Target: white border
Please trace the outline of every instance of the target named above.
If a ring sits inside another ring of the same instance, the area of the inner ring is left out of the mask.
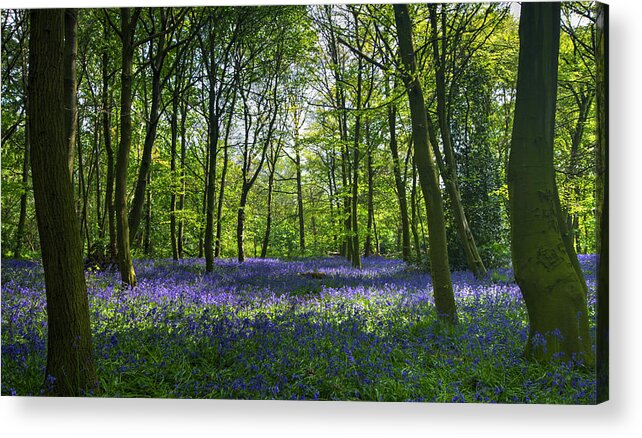
[[[0,432],[3,436],[64,437],[86,436],[99,437],[148,436],[152,437],[249,436],[299,437],[372,436],[514,437],[520,438],[549,436],[600,437],[641,436],[642,389],[641,385],[640,330],[642,289],[637,284],[637,273],[642,271],[640,255],[640,220],[642,199],[639,192],[642,137],[640,58],[642,3],[636,0],[610,0],[610,58],[611,237],[611,401],[599,406],[563,406],[413,404],[328,402],[232,401],[109,399],[68,399],[9,397],[0,398]],[[0,8],[149,5],[199,5],[268,3],[264,1],[205,2],[201,1],[66,1],[0,0]],[[303,1],[274,1],[270,4],[312,3]]]

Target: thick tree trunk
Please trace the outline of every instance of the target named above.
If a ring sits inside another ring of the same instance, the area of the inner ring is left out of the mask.
[[[97,389],[97,381],[93,356],[88,301],[84,273],[78,220],[74,207],[73,190],[69,168],[69,142],[66,134],[65,93],[62,62],[63,58],[65,26],[64,9],[51,10],[35,10],[31,12],[29,54],[29,94],[28,117],[35,206],[43,260],[47,306],[47,357],[45,389],[48,393],[61,396],[78,396]]]
[[[456,324],[458,319],[450,273],[446,240],[444,213],[437,175],[434,165],[432,153],[428,139],[427,124],[427,117],[423,94],[420,82],[416,74],[416,67],[412,36],[411,23],[408,11],[407,5],[394,4],[394,10],[401,58],[403,63],[402,75],[407,91],[410,106],[414,151],[420,182],[426,205],[429,235],[431,267],[436,309],[440,319]]]
[[[462,204],[457,175],[457,167],[454,150],[452,143],[448,115],[446,97],[445,63],[446,41],[445,34],[441,39],[442,45],[440,54],[437,31],[437,18],[436,5],[432,3],[429,7],[430,12],[433,55],[433,59],[437,66],[436,70],[436,84],[437,112],[444,153],[443,165],[444,169],[441,173],[448,194],[457,231],[469,268],[478,279],[488,275],[479,253]],[[432,145],[437,156],[439,147],[433,140]]]
[[[560,22],[560,3],[523,3],[520,20],[520,49],[516,104],[508,172],[508,181],[511,211],[512,254],[515,277],[526,303],[530,324],[525,356],[542,361],[558,359],[569,360],[582,357],[588,362],[592,362],[591,339],[589,331],[585,287],[576,271],[569,252],[564,242],[561,230],[562,226],[553,165],[553,147]]]
[[[115,201],[117,244],[117,258],[122,282],[131,287],[136,286],[136,276],[132,261],[130,249],[130,237],[128,217],[127,194],[127,179],[132,133],[132,120],[131,116],[132,98],[132,66],[134,51],[133,36],[139,12],[135,12],[135,18],[131,18],[129,8],[121,8],[122,54],[121,58],[122,64],[121,78],[120,127],[120,143],[117,155],[115,182]]]

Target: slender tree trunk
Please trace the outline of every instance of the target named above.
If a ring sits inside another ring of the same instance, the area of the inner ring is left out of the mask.
[[[458,319],[450,273],[446,239],[444,213],[437,175],[434,165],[432,153],[428,139],[427,124],[427,116],[421,84],[416,74],[417,71],[412,40],[412,30],[407,5],[394,4],[394,9],[400,52],[403,64],[403,79],[406,87],[410,105],[414,151],[420,182],[426,205],[430,248],[431,267],[436,309],[440,319],[456,324]]]
[[[16,231],[14,254],[14,258],[19,259],[22,257],[22,246],[24,237],[27,209],[29,173],[30,153],[30,142],[29,121],[25,122],[24,143],[24,153],[21,179],[22,191],[20,198],[20,208],[19,219]],[[27,114],[29,113],[28,104],[29,106],[26,79],[28,72],[23,70],[23,82],[25,93],[25,110]],[[23,62],[23,69],[26,69],[26,62]]]
[[[266,215],[266,226],[263,240],[261,250],[260,257],[264,259],[267,255],[268,246],[271,231],[272,217],[272,202],[274,179],[276,164],[276,160],[269,169],[268,180],[268,185]]]
[[[366,236],[364,244],[364,257],[368,257],[372,255],[374,251],[372,247],[372,239],[374,216],[374,203],[373,196],[374,198],[373,185],[373,163],[372,148],[370,142],[369,124],[366,124],[365,128],[366,132],[367,160],[367,182],[368,186],[367,191],[367,221]]]
[[[297,195],[297,211],[299,230],[299,249],[300,255],[305,255],[305,228],[303,204],[302,174],[301,169],[301,159],[298,144],[295,147],[295,161],[296,173]]]
[[[87,241],[87,248],[90,247],[87,219],[87,186],[85,178],[85,170],[84,159],[80,135],[75,135],[76,141],[78,168],[78,196],[77,200],[80,210],[79,212],[80,218],[81,245],[84,250],[85,238]],[[81,118],[77,113],[78,126],[80,123]],[[76,132],[80,132],[79,126]]]
[[[96,219],[98,226],[99,239],[102,241],[105,235],[104,224],[104,219],[102,216],[101,197],[102,199],[101,187],[100,180],[101,182],[100,163],[101,159],[100,136],[101,121],[99,115],[95,114],[94,137],[94,166],[96,177],[95,190],[96,188],[95,197],[95,205]],[[98,107],[100,103],[96,102],[96,107]]]
[[[460,242],[464,251],[468,266],[478,279],[488,275],[480,256],[462,204],[457,175],[457,166],[451,138],[446,98],[445,61],[446,45],[447,39],[445,33],[441,39],[442,45],[440,53],[437,31],[437,19],[436,4],[429,5],[433,52],[433,59],[437,66],[436,70],[436,82],[437,112],[444,151],[444,169],[441,173],[451,203],[453,216]],[[437,155],[439,147],[437,143],[432,141],[432,145]],[[445,27],[442,23],[442,32],[446,32]]]
[[[73,189],[69,167],[69,145],[66,126],[65,95],[63,60],[65,27],[64,9],[51,10],[35,10],[30,12],[29,77],[28,117],[35,206],[42,253],[45,281],[47,308],[47,357],[45,389],[48,393],[61,396],[78,396],[97,389],[97,381],[94,364],[88,302],[84,273],[78,219],[74,208]]]
[[[388,123],[390,138],[389,145],[393,161],[393,171],[400,212],[402,232],[402,257],[405,262],[409,261],[411,257],[410,244],[410,230],[408,216],[406,186],[402,178],[400,161],[398,151],[398,146],[396,136],[396,106],[392,103],[388,109]],[[415,238],[415,242],[419,258],[418,238],[416,231],[416,223],[414,230]],[[415,211],[413,203],[413,216]]]
[[[136,239],[142,215],[144,203],[146,195],[146,187],[152,159],[152,151],[156,137],[157,128],[160,117],[159,113],[161,96],[161,81],[162,55],[158,54],[159,58],[152,56],[152,63],[156,65],[152,69],[152,84],[151,107],[144,141],[143,152],[139,169],[137,181],[132,202],[131,210],[128,217],[130,233],[132,240]],[[161,48],[164,43],[160,43]]]
[[[181,188],[178,201],[178,209],[182,212],[184,208],[186,183],[185,185],[185,167],[187,144],[186,119],[187,111],[187,101],[184,101],[181,107],[181,141],[180,164],[180,170]],[[184,242],[184,222],[182,218],[178,221],[177,240],[177,246],[178,258],[182,260],[184,252],[183,248]]]
[[[237,244],[238,262],[245,262],[244,241],[245,210],[247,203],[247,198],[249,190],[248,184],[243,184],[239,207],[238,211],[237,222]]]
[[[179,260],[176,226],[177,225],[176,216],[176,207],[177,201],[175,180],[176,174],[177,143],[178,131],[178,124],[179,88],[177,83],[174,89],[172,105],[172,110],[170,126],[171,128],[171,147],[170,151],[171,155],[170,164],[170,168],[172,179],[170,201],[170,238],[173,260]]]
[[[76,143],[78,107],[77,104],[77,79],[76,68],[77,46],[77,22],[78,10],[70,8],[65,10],[65,38],[64,61],[65,104],[64,106],[65,116],[65,123],[66,137],[69,144],[69,148],[68,165],[70,174],[73,174],[74,154],[74,148]]]
[[[108,54],[105,48],[102,54],[102,77],[103,83],[102,98],[103,114],[102,112],[103,133],[107,162],[106,176],[105,197],[105,207],[107,215],[109,238],[109,256],[112,261],[116,258],[116,237],[115,212],[113,195],[114,183],[114,156],[111,138],[111,113],[108,68]],[[108,26],[105,22],[104,26]]]
[[[139,12],[136,10],[131,18],[130,8],[121,8],[122,57],[120,117],[120,143],[117,155],[115,182],[115,201],[117,244],[117,256],[122,283],[134,288],[137,282],[130,251],[130,238],[127,201],[127,177],[132,134],[132,120],[131,116],[132,106],[132,66],[134,51],[133,37]]]
[[[218,200],[216,218],[216,228],[215,249],[214,256],[217,258],[221,256],[222,246],[222,215],[227,173],[229,158],[229,136],[231,129],[233,110],[236,100],[236,93],[232,100],[228,121],[227,121],[223,153],[223,161],[222,165],[220,187]]]
[[[410,200],[411,206],[411,231],[412,231],[417,261],[421,261],[422,257],[422,252],[420,244],[418,229],[417,212],[417,195],[416,197],[417,189],[417,177],[416,167],[413,158],[412,171],[412,175],[411,196]]]
[[[515,277],[526,303],[530,324],[526,356],[543,362],[556,359],[571,360],[577,355],[582,356],[587,362],[592,363],[591,340],[589,330],[585,286],[576,271],[562,234],[562,219],[557,194],[553,164],[553,147],[560,22],[560,3],[523,3],[520,20],[520,49],[516,105],[508,172],[508,181],[511,210],[511,222],[512,252]]]
[[[208,137],[209,149],[209,168],[207,184],[206,223],[204,241],[204,250],[206,262],[206,272],[212,272],[214,265],[214,247],[213,243],[214,239],[214,212],[215,198],[216,176],[216,168],[217,148],[219,137],[219,122],[218,118],[214,112],[214,96],[210,94],[210,124]]]
[[[146,256],[151,256],[151,227],[152,205],[152,196],[150,187],[151,181],[151,173],[148,173],[148,178],[146,192],[146,207],[145,224],[145,228],[143,246],[143,251]]]

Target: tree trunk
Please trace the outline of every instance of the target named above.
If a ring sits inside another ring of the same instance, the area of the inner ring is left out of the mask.
[[[303,204],[302,174],[301,171],[301,162],[300,153],[298,147],[298,143],[295,146],[295,161],[296,173],[297,195],[297,211],[299,230],[299,251],[300,255],[305,255],[305,228]]]
[[[108,66],[108,54],[106,48],[102,54],[102,77],[103,81],[102,100],[103,112],[102,116],[103,130],[103,134],[107,159],[106,183],[105,192],[105,207],[107,214],[109,238],[109,255],[111,260],[116,259],[116,232],[114,202],[113,194],[114,184],[114,156],[111,138],[111,113],[109,87]]]
[[[226,127],[225,138],[223,148],[223,161],[222,165],[220,187],[218,200],[216,218],[216,233],[214,255],[216,259],[221,256],[222,244],[222,215],[227,173],[229,158],[229,137],[231,129],[232,120],[236,99],[236,94],[234,94]]]
[[[187,103],[185,100],[181,106],[181,141],[180,164],[181,189],[178,201],[178,208],[181,212],[184,209],[185,193],[186,186],[185,181],[185,167],[187,143],[186,123],[187,107]],[[184,241],[184,222],[181,218],[178,223],[177,238],[177,244],[178,258],[182,260],[184,251],[183,249]]]
[[[152,151],[156,137],[157,128],[160,117],[159,112],[161,96],[161,71],[163,60],[162,52],[155,56],[152,55],[152,84],[151,107],[144,143],[142,156],[136,185],[132,202],[131,210],[128,217],[130,233],[132,240],[136,239],[142,215],[146,194],[146,187],[152,159]],[[164,46],[162,42],[158,46],[160,47]]]
[[[366,237],[364,243],[364,257],[369,257],[375,252],[372,247],[372,238],[374,218],[374,203],[373,196],[374,198],[373,185],[373,163],[372,148],[370,142],[370,137],[369,124],[366,124],[365,128],[366,132],[367,162],[367,182],[368,186],[367,191],[367,220]]]
[[[29,125],[28,121],[25,125],[24,153],[23,162],[21,182],[22,186],[22,192],[20,198],[20,208],[19,219],[16,232],[14,252],[14,258],[19,259],[22,257],[22,245],[24,237],[27,209],[29,173],[30,151],[30,138]],[[26,112],[29,113],[27,99],[25,99]]]
[[[414,151],[414,155],[419,175],[420,183],[426,205],[429,237],[431,267],[436,309],[439,316],[442,320],[456,324],[458,319],[450,273],[447,248],[444,215],[438,180],[433,161],[432,151],[428,140],[427,123],[427,116],[421,84],[416,74],[417,71],[413,46],[411,24],[407,5],[394,4],[394,10],[401,58],[403,63],[402,75],[407,91],[410,106]]]
[[[152,249],[151,246],[151,227],[152,205],[152,196],[150,187],[151,181],[151,173],[148,173],[148,176],[146,192],[146,206],[145,225],[143,245],[143,250],[145,255],[149,257],[151,254]]]
[[[523,3],[520,20],[520,48],[516,104],[508,171],[508,181],[511,210],[511,232],[513,265],[516,279],[526,303],[530,322],[529,337],[525,352],[526,356],[539,361],[566,360],[583,357],[588,363],[592,362],[591,339],[589,331],[585,287],[575,269],[562,235],[562,222],[557,194],[553,164],[553,148],[560,22],[560,3]]]
[[[393,171],[400,212],[402,232],[402,259],[407,262],[411,259],[410,250],[410,231],[407,208],[406,187],[401,174],[401,169],[396,136],[396,106],[392,103],[388,108],[388,123],[390,138],[389,145],[393,161]],[[418,237],[415,232],[416,249],[419,250]]]
[[[261,250],[260,257],[264,259],[267,255],[267,252],[271,230],[272,216],[272,202],[274,179],[276,164],[276,159],[269,170],[268,179],[268,190],[267,197],[266,226],[263,240]]]
[[[176,206],[177,202],[175,178],[176,174],[177,143],[178,131],[178,120],[179,88],[176,83],[173,95],[171,120],[170,124],[171,132],[171,147],[170,151],[171,157],[170,161],[171,183],[170,208],[170,239],[172,251],[172,256],[173,260],[178,260],[178,245],[176,227]]]
[[[416,259],[419,263],[422,258],[422,250],[420,244],[418,229],[417,212],[417,199],[416,192],[417,194],[416,168],[413,158],[412,171],[412,181],[410,201],[411,205],[411,229],[413,236],[414,243],[416,255]]]
[[[93,356],[88,300],[84,275],[79,225],[74,206],[73,191],[69,169],[69,144],[67,136],[65,106],[65,90],[63,74],[63,61],[65,25],[64,9],[51,10],[35,10],[30,13],[29,72],[28,116],[34,196],[45,278],[47,309],[47,358],[45,388],[47,393],[62,396],[78,396],[97,389],[97,381]]]
[[[65,128],[66,136],[69,146],[68,166],[70,174],[73,174],[74,154],[74,148],[76,143],[78,107],[77,102],[77,77],[76,70],[77,44],[77,23],[78,9],[65,9],[65,33],[64,66],[65,102],[64,106],[65,116]]]
[[[121,8],[122,56],[120,118],[120,143],[117,155],[115,182],[115,200],[117,243],[117,258],[122,282],[131,287],[135,287],[137,282],[130,251],[130,238],[128,218],[127,193],[127,179],[132,133],[132,120],[131,116],[132,98],[132,65],[134,52],[133,37],[139,10],[134,11],[134,17],[130,19],[130,8]]]
[[[442,45],[440,54],[437,32],[437,21],[436,4],[429,5],[433,52],[433,59],[436,65],[436,82],[437,112],[444,153],[444,171],[441,172],[449,198],[451,202],[453,216],[460,242],[464,251],[468,266],[477,279],[487,276],[487,272],[479,254],[477,247],[466,217],[461,199],[457,174],[457,166],[451,138],[446,99],[445,63],[446,43],[446,36],[442,36]],[[432,146],[437,156],[439,147],[437,143],[432,141]],[[442,27],[442,32],[446,32],[446,29]]]
[[[243,184],[242,190],[238,212],[237,221],[237,240],[238,262],[245,262],[244,241],[245,211],[249,189],[246,184]]]
[[[213,246],[214,222],[215,189],[216,183],[216,168],[217,148],[219,137],[219,122],[218,118],[214,112],[214,96],[210,94],[210,124],[208,133],[209,153],[209,169],[206,189],[207,193],[206,214],[206,223],[204,241],[204,253],[206,261],[206,272],[212,272],[214,265],[214,244]],[[214,87],[211,82],[210,87]]]

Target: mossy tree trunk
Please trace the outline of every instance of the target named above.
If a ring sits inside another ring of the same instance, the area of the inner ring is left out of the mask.
[[[447,249],[444,214],[440,189],[432,152],[428,138],[427,117],[423,93],[418,77],[412,38],[412,28],[407,5],[395,3],[394,8],[397,33],[401,58],[403,64],[402,77],[407,90],[410,108],[415,161],[418,169],[420,186],[425,200],[427,214],[431,269],[436,309],[441,319],[453,323],[457,323],[456,307],[450,273]]]
[[[529,336],[525,353],[527,357],[540,361],[550,361],[556,358],[567,360],[580,357],[590,363],[592,358],[584,281],[576,270],[577,256],[565,243],[563,233],[564,226],[557,194],[553,164],[553,148],[560,24],[560,3],[523,3],[520,20],[520,48],[516,104],[508,171],[508,180],[511,214],[512,257],[516,280],[526,303],[529,319]]]
[[[28,112],[32,175],[35,205],[45,278],[48,328],[45,390],[50,394],[62,396],[78,396],[98,387],[93,356],[88,301],[83,266],[80,230],[74,206],[74,198],[68,159],[69,151],[66,124],[63,55],[64,51],[65,19],[63,9],[51,10],[33,10],[30,15],[31,33],[29,48],[29,99]]]

